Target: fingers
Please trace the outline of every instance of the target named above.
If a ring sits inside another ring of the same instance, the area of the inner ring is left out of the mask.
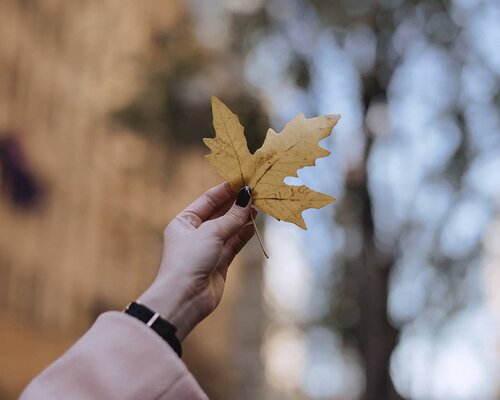
[[[238,194],[236,201],[227,213],[215,219],[205,222],[200,229],[202,228],[208,230],[211,234],[216,236],[223,241],[227,240],[236,233],[247,223],[251,207],[251,195],[249,187],[244,187]]]
[[[235,257],[255,234],[255,230],[252,224],[248,224],[243,227],[234,235],[226,241],[224,245],[219,265],[219,271],[225,280],[226,278],[228,268],[232,262]],[[255,215],[257,210],[252,209],[252,213]]]
[[[198,228],[201,224],[212,216],[219,209],[234,199],[235,194],[231,189],[229,183],[225,182],[210,189],[202,195],[181,212],[177,217],[186,221],[195,228]]]
[[[232,206],[234,201],[234,198],[231,198],[223,205],[212,214],[208,219],[209,220],[218,218],[221,216],[226,214]]]

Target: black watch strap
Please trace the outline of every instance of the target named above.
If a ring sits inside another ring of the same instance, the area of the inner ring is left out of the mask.
[[[160,314],[153,311],[144,305],[136,301],[131,303],[125,308],[124,312],[140,320],[150,327],[169,344],[178,355],[180,358],[182,355],[182,347],[176,335],[177,328],[166,320],[161,317]]]

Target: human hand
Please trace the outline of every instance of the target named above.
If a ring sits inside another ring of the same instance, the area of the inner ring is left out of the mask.
[[[236,196],[227,182],[210,189],[175,217],[164,231],[164,246],[162,259],[158,273],[153,283],[137,300],[161,314],[161,316],[177,327],[177,337],[181,342],[194,327],[214,310],[221,300],[228,268],[236,255],[254,234],[250,213],[256,214],[256,210],[251,207],[251,197],[249,188],[243,188]]]

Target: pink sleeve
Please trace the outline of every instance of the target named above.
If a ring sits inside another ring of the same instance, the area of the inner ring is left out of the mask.
[[[164,340],[143,323],[128,315],[115,311],[102,314],[87,333],[62,356],[58,359],[31,382],[21,395],[20,400],[67,399],[119,399],[123,400],[132,399],[165,399],[187,400],[208,399],[184,364]]]

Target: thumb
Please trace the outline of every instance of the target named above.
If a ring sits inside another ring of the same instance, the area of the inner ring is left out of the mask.
[[[224,241],[228,239],[241,229],[248,221],[251,207],[251,192],[249,187],[247,186],[241,189],[236,198],[235,202],[225,215],[207,222],[204,225],[215,235]]]

